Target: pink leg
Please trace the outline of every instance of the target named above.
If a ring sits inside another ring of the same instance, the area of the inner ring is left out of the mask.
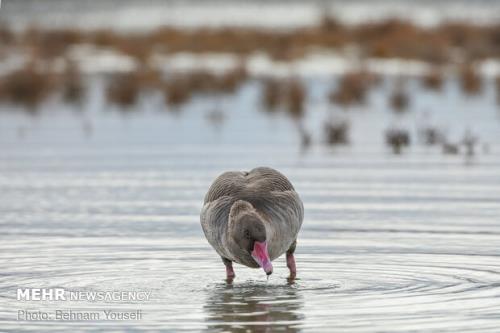
[[[226,275],[228,279],[231,279],[235,277],[235,273],[233,269],[232,264],[229,264],[231,265],[226,266]]]
[[[234,279],[235,275],[235,273],[232,266],[232,262],[230,260],[223,258],[222,259],[224,264],[226,268],[226,277],[228,281],[232,281]]]
[[[290,279],[294,279],[296,276],[296,266],[294,257],[293,253],[288,253],[288,251],[286,255],[287,267],[289,268],[290,272]]]

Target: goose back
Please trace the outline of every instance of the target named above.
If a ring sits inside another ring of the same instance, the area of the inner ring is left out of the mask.
[[[249,266],[254,266],[251,257],[231,250],[226,236],[231,208],[235,202],[242,200],[250,203],[261,217],[266,226],[266,230],[268,234],[269,254],[272,260],[284,253],[295,240],[303,220],[303,205],[300,198],[287,178],[279,172],[273,169],[265,167],[260,167],[247,172],[240,172],[232,171],[223,173],[213,182],[204,200],[204,204],[201,214],[201,223],[206,237],[209,242],[221,256]]]

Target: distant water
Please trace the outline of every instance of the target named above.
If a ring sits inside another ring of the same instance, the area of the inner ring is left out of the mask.
[[[294,123],[281,115],[267,116],[255,101],[256,87],[250,83],[235,96],[221,99],[198,98],[180,113],[164,111],[153,97],[141,101],[137,109],[122,113],[103,103],[100,82],[93,82],[89,100],[80,109],[50,101],[44,106],[38,118],[11,112],[7,106],[0,107],[0,330],[46,332],[76,330],[82,326],[91,331],[127,330],[243,332],[250,328],[257,332],[405,331],[498,332],[500,321],[500,125],[491,86],[479,97],[468,100],[459,97],[453,82],[446,85],[444,99],[415,89],[420,97],[407,115],[395,116],[388,111],[381,92],[373,92],[370,108],[350,110],[354,136],[350,147],[330,148],[317,144],[307,151],[300,151]],[[289,177],[304,200],[306,214],[297,249],[298,280],[289,284],[284,258],[275,260],[275,272],[267,282],[264,272],[235,265],[236,279],[231,286],[224,281],[224,266],[203,237],[198,218],[204,195],[213,178],[224,170],[246,170],[261,165],[274,166]],[[400,156],[394,156],[383,145],[381,130],[391,123],[413,124],[423,109],[431,113],[437,123],[459,134],[468,125],[491,145],[487,154],[478,148],[476,157],[466,163],[463,156],[443,156],[439,148],[414,146]],[[17,302],[16,288],[37,288],[58,287],[76,291],[152,291],[149,302]],[[105,309],[142,310],[144,317],[142,321],[42,322],[17,322],[17,309],[52,311],[62,309],[99,311]],[[314,83],[306,126],[318,142],[327,106],[316,101],[325,85]],[[209,104],[221,108],[227,116],[222,124],[211,124],[206,116]]]
[[[102,0],[98,1],[86,0],[18,0],[14,1],[3,1],[0,13],[0,22],[8,24],[18,29],[25,28],[34,24],[49,27],[76,27],[86,29],[107,27],[120,29],[135,30],[150,29],[161,25],[187,27],[214,26],[256,26],[272,28],[287,28],[317,24],[326,12],[347,23],[358,23],[395,17],[409,20],[424,26],[434,25],[445,20],[463,20],[481,24],[498,22],[500,15],[500,2],[493,0],[472,1],[460,0],[426,0],[422,1],[400,0],[334,0],[288,1],[279,0],[269,1],[244,1],[212,0],[208,1],[192,0],[184,1],[170,0],[166,1],[162,0],[139,1],[131,0]]]

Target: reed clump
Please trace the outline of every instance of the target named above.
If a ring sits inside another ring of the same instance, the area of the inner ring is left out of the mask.
[[[441,71],[437,69],[433,69],[427,73],[422,77],[422,83],[425,88],[429,90],[431,90],[438,91],[442,89],[443,81],[443,75]]]
[[[124,106],[134,104],[141,89],[156,89],[164,93],[168,104],[181,105],[197,94],[223,94],[234,93],[249,77],[244,65],[219,75],[206,70],[197,70],[187,73],[174,73],[168,76],[166,81],[151,69],[151,56],[157,54],[170,55],[181,52],[204,53],[228,53],[244,57],[261,51],[273,59],[288,60],[299,58],[317,48],[341,51],[346,47],[354,46],[360,58],[374,57],[424,60],[435,68],[422,78],[422,84],[426,89],[441,90],[443,82],[441,63],[458,61],[466,64],[458,69],[461,85],[464,92],[470,95],[479,93],[482,87],[481,78],[472,65],[486,58],[500,58],[500,25],[481,26],[463,23],[449,22],[436,27],[426,28],[398,20],[365,23],[353,26],[344,24],[330,16],[326,16],[317,25],[289,30],[268,30],[244,27],[234,28],[206,28],[188,29],[165,27],[138,34],[126,34],[104,29],[92,31],[84,31],[73,29],[42,29],[33,27],[22,32],[12,31],[5,27],[0,27],[0,56],[9,46],[30,55],[35,63],[41,63],[48,68],[61,58],[65,59],[72,46],[88,43],[99,48],[111,49],[133,58],[139,69],[131,73],[113,75],[106,93],[110,101]],[[45,71],[46,78],[35,77],[33,82],[23,83],[22,76],[37,75],[33,69],[11,73],[12,77],[1,78],[3,99],[19,101],[19,97],[5,97],[23,95],[22,90],[38,90],[32,94],[25,94],[28,106],[36,104],[55,87],[62,88],[64,99],[68,101],[81,101],[83,90],[80,74],[75,68],[64,74],[60,82],[54,83],[53,78],[59,75]],[[270,111],[282,106],[293,118],[302,118],[308,93],[299,79],[268,79],[263,82],[262,104]],[[331,102],[344,108],[366,103],[369,90],[378,80],[376,76],[363,70],[345,73],[339,80],[337,87],[328,95]],[[406,110],[410,102],[409,94],[396,89],[390,97],[390,105],[398,112]],[[51,83],[37,88],[44,79]],[[12,84],[5,82],[12,79]]]
[[[84,42],[84,35],[81,31],[73,29],[57,29],[43,30],[37,27],[32,27],[23,32],[21,39],[21,45],[24,49],[29,50],[32,56],[36,59],[55,59],[53,58],[64,56],[70,47]]]
[[[82,101],[85,90],[83,84],[82,76],[78,66],[71,62],[68,62],[65,70],[62,76],[61,82],[63,93],[63,98],[66,102],[73,103],[79,103]]]
[[[121,36],[117,37],[113,42],[113,47],[119,52],[130,56],[136,60],[142,66],[147,66],[149,62],[149,58],[151,55],[155,46],[149,39],[149,36],[135,35],[125,37]]]
[[[267,111],[272,111],[276,109],[280,105],[282,96],[282,84],[279,79],[271,78],[267,78],[262,82],[262,86],[261,95],[262,103],[265,107]]]
[[[326,142],[330,145],[345,145],[349,143],[349,133],[350,127],[348,122],[344,121],[330,121],[326,123],[324,128],[325,132]]]
[[[456,144],[451,143],[447,142],[444,142],[442,145],[442,150],[443,154],[448,155],[457,155],[459,152],[459,146]]]
[[[196,70],[189,72],[174,73],[170,78],[163,86],[163,91],[167,104],[176,106],[187,102],[194,94],[226,94],[233,93],[248,79],[248,74],[245,67],[241,65],[231,70],[220,74],[216,74],[206,70]]]
[[[319,29],[326,31],[332,32],[341,30],[343,29],[343,25],[334,17],[330,15],[325,14],[322,18],[319,24]]]
[[[236,91],[249,77],[248,72],[244,64],[240,64],[234,68],[222,74],[220,81],[220,91],[225,92],[232,93]]]
[[[266,108],[267,111],[273,111],[280,107],[284,109],[293,119],[298,119],[302,118],[305,110],[305,103],[307,96],[307,91],[300,79],[296,78],[277,79],[275,78],[268,78],[263,81],[263,84],[261,94],[262,103]]]
[[[115,32],[111,30],[107,29],[100,29],[87,33],[85,41],[88,43],[104,48],[111,48],[115,46],[115,45],[119,43],[119,35]]]
[[[462,90],[465,94],[471,95],[478,94],[481,90],[482,86],[482,82],[481,78],[471,64],[467,64],[461,67],[460,74],[460,79]]]
[[[20,39],[7,29],[0,28],[0,41],[18,41],[24,49],[31,49],[35,55],[45,58],[51,58],[63,55],[71,45],[83,43],[92,44],[98,47],[110,48],[131,56],[142,64],[147,64],[151,53],[173,54],[181,52],[202,53],[229,53],[242,56],[258,52],[265,53],[274,59],[289,60],[302,57],[314,48],[337,49],[352,45],[358,48],[362,57],[415,59],[437,64],[453,61],[457,53],[465,62],[500,57],[500,41],[498,25],[481,26],[467,23],[448,22],[436,27],[426,28],[396,19],[359,24],[354,26],[342,23],[331,16],[326,16],[315,26],[298,28],[291,30],[265,30],[258,28],[232,27],[186,29],[169,27],[162,27],[148,32],[137,34],[126,34],[104,29],[92,31],[84,31],[73,29],[42,29],[34,27],[23,32]]]
[[[3,47],[8,46],[14,43],[15,39],[15,35],[8,27],[4,25],[0,25],[0,49],[3,45]]]
[[[405,111],[408,109],[410,102],[410,98],[406,91],[404,89],[397,87],[399,88],[395,88],[390,97],[390,104],[393,110],[396,112],[400,113]]]
[[[133,105],[136,103],[141,91],[148,91],[160,89],[162,85],[162,76],[159,71],[145,67],[138,67],[136,70],[124,73],[113,74],[110,78],[106,93],[108,101],[122,107],[128,107]]]
[[[191,99],[192,93],[185,81],[181,79],[175,79],[166,83],[165,83],[164,87],[163,92],[165,99],[165,101],[168,105],[176,107],[186,103]]]
[[[108,101],[122,107],[128,107],[136,103],[141,88],[139,79],[136,73],[122,73],[120,74],[116,74],[111,77],[106,93]]]
[[[32,109],[39,105],[49,94],[53,92],[55,84],[53,75],[36,70],[36,64],[31,64],[23,68],[12,72],[4,76],[0,80],[0,99],[4,101],[10,102],[15,104],[19,104]]]
[[[432,30],[419,27],[407,22],[396,19],[391,19],[381,22],[371,22],[353,27],[352,38],[349,39],[358,44],[361,48],[366,56],[384,58],[418,59],[433,63],[442,63],[448,58],[447,49],[448,44],[446,40]]]
[[[408,131],[403,129],[395,128],[390,128],[385,133],[385,138],[386,144],[392,148],[394,154],[399,154],[402,152],[402,148],[410,145],[410,135]]]
[[[446,139],[444,133],[437,128],[433,127],[427,127],[421,129],[419,134],[423,143],[424,144],[430,146],[440,144],[446,141]]]
[[[288,112],[292,118],[297,119],[303,118],[304,111],[304,107],[306,96],[306,89],[300,80],[293,78],[288,81],[285,87],[285,101]]]
[[[353,72],[349,72],[343,75],[339,80],[338,87],[330,93],[329,98],[330,102],[345,107],[353,105],[358,105],[366,103],[366,97],[370,87],[377,83],[379,79],[376,75],[365,71],[357,71]]]

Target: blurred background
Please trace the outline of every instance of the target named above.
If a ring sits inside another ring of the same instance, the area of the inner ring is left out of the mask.
[[[156,302],[142,306],[146,319],[139,323],[115,323],[107,328],[187,330],[328,331],[334,328],[353,331],[452,330],[496,331],[499,324],[500,188],[500,2],[492,0],[473,1],[425,0],[223,1],[2,0],[0,13],[0,264],[7,269],[0,279],[0,317],[8,330],[19,328],[12,309],[17,307],[11,288],[55,286],[78,289],[152,289]],[[226,170],[248,170],[263,165],[277,168],[290,178],[305,202],[306,218],[296,254],[300,280],[287,286],[285,262],[266,286],[258,272],[236,266],[239,282],[229,287],[222,282],[224,268],[203,237],[198,216],[206,190],[217,175]],[[67,323],[51,322],[31,329],[67,329]],[[88,324],[99,331],[103,326],[98,322]],[[79,309],[97,305],[76,304]],[[133,304],[112,305],[130,308]]]
[[[342,1],[272,2],[250,1],[223,2],[185,1],[78,1],[22,1],[5,1],[1,13],[1,72],[0,93],[3,140],[21,145],[33,142],[40,144],[49,136],[60,135],[88,146],[119,135],[124,145],[144,140],[177,144],[182,143],[283,143],[289,147],[339,146],[350,149],[385,146],[397,154],[430,145],[428,150],[450,155],[464,154],[470,157],[498,142],[499,125],[497,108],[500,91],[498,56],[500,52],[498,20],[500,5],[495,1]]]

